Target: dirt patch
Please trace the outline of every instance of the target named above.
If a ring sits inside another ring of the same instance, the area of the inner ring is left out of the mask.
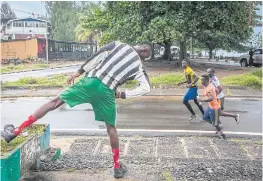
[[[259,68],[247,68],[241,67],[225,66],[219,67],[216,65],[208,64],[210,65],[205,64],[193,63],[191,66],[195,72],[199,75],[206,73],[206,71],[207,69],[212,67],[215,68],[217,77],[219,78],[228,76],[242,74],[253,71],[253,70],[257,70]],[[174,62],[162,62],[158,61],[160,62],[145,62],[144,65],[149,76],[154,76],[165,73],[177,73],[175,72],[181,73],[183,72],[183,68],[176,66],[176,63]]]

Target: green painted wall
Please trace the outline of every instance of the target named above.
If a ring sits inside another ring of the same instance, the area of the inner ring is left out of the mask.
[[[17,181],[19,180],[21,176],[20,163],[20,148],[19,148],[11,155],[9,157],[5,159],[1,159],[1,181]]]

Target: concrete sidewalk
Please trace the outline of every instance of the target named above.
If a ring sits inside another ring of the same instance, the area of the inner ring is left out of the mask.
[[[162,180],[166,181],[179,180],[225,180],[251,180],[256,181],[262,180],[262,142],[261,137],[246,137],[230,138],[223,140],[213,136],[175,136],[151,137],[150,136],[130,136],[120,137],[121,161],[127,164],[128,170],[124,178],[118,180],[129,181],[158,181]],[[109,181],[113,180],[112,157],[111,150],[108,137],[101,136],[71,137],[66,137],[58,136],[52,138],[51,143],[52,147],[60,147],[62,150],[62,154],[58,160],[54,162],[43,159],[41,163],[42,171],[38,172],[33,172],[25,174],[22,180],[27,181],[31,180],[46,181]]]

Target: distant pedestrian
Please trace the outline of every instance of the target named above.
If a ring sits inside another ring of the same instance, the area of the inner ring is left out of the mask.
[[[197,101],[198,95],[198,89],[197,82],[199,79],[199,77],[193,70],[190,66],[187,60],[183,60],[182,63],[182,67],[184,68],[184,72],[186,80],[177,84],[179,86],[185,83],[187,83],[187,88],[189,88],[183,99],[183,103],[188,109],[191,113],[191,116],[189,120],[190,121],[197,118],[198,117],[192,108],[191,104],[189,102],[190,100],[194,100],[195,103],[203,115],[204,114],[204,110],[203,109],[202,104]]]
[[[252,47],[249,52],[249,65],[250,67],[253,66],[253,58],[254,50],[253,52]]]
[[[217,99],[221,106],[221,109],[220,116],[229,117],[230,117],[234,118],[237,124],[239,124],[240,120],[239,114],[234,114],[226,112],[223,112],[224,108],[225,96],[223,92],[223,89],[220,83],[218,78],[215,75],[215,69],[211,68],[210,68],[206,70],[208,71],[207,72],[210,78],[210,83],[211,83],[215,86],[217,93]]]
[[[216,91],[216,89],[214,85],[209,82],[209,75],[202,75],[201,78],[201,82],[202,84],[205,88],[205,92],[206,98],[204,99],[198,99],[198,102],[208,102],[208,107],[204,114],[203,119],[203,120],[207,121],[211,124],[215,126],[217,131],[216,133],[220,133],[220,137],[226,138],[226,136],[223,132],[223,127],[221,123],[219,118],[220,114],[220,105],[217,100]]]

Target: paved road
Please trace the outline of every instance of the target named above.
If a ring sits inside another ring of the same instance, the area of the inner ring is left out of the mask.
[[[211,125],[205,122],[197,122],[189,123],[188,118],[189,114],[185,107],[182,104],[180,100],[176,101],[152,100],[129,100],[123,101],[118,103],[117,127],[123,129],[142,129],[175,130],[196,130],[213,131],[214,129]],[[98,121],[94,121],[94,117],[92,107],[88,104],[83,104],[85,105],[77,106],[71,109],[67,107],[53,111],[40,120],[39,123],[51,123],[51,129],[56,130],[69,130],[73,131],[77,129],[104,129],[105,127],[103,123]],[[232,112],[241,114],[241,123],[237,126],[235,122],[232,118],[228,118],[220,117],[225,127],[225,131],[262,133],[262,124],[261,120],[262,112],[262,105],[261,100],[252,100],[230,99],[226,99],[226,110]],[[47,101],[47,98],[35,98],[33,99],[20,99],[11,101],[3,100],[1,104],[2,108],[1,122],[1,129],[6,124],[11,123],[17,126],[22,121],[38,107]],[[194,108],[197,107],[193,104]]]
[[[15,73],[7,74],[2,74],[1,77],[1,81],[3,82],[16,81],[20,79],[20,78],[27,77],[41,77],[53,75],[58,74],[67,73],[76,72],[80,66],[81,65],[75,65],[70,67],[56,68],[52,69],[40,70],[24,72]]]
[[[218,65],[227,66],[236,67],[240,67],[240,64],[238,63],[232,62],[234,61],[229,62],[217,61],[207,61],[207,58],[206,60],[202,59],[191,59],[192,62],[195,62],[205,64],[209,64]]]

